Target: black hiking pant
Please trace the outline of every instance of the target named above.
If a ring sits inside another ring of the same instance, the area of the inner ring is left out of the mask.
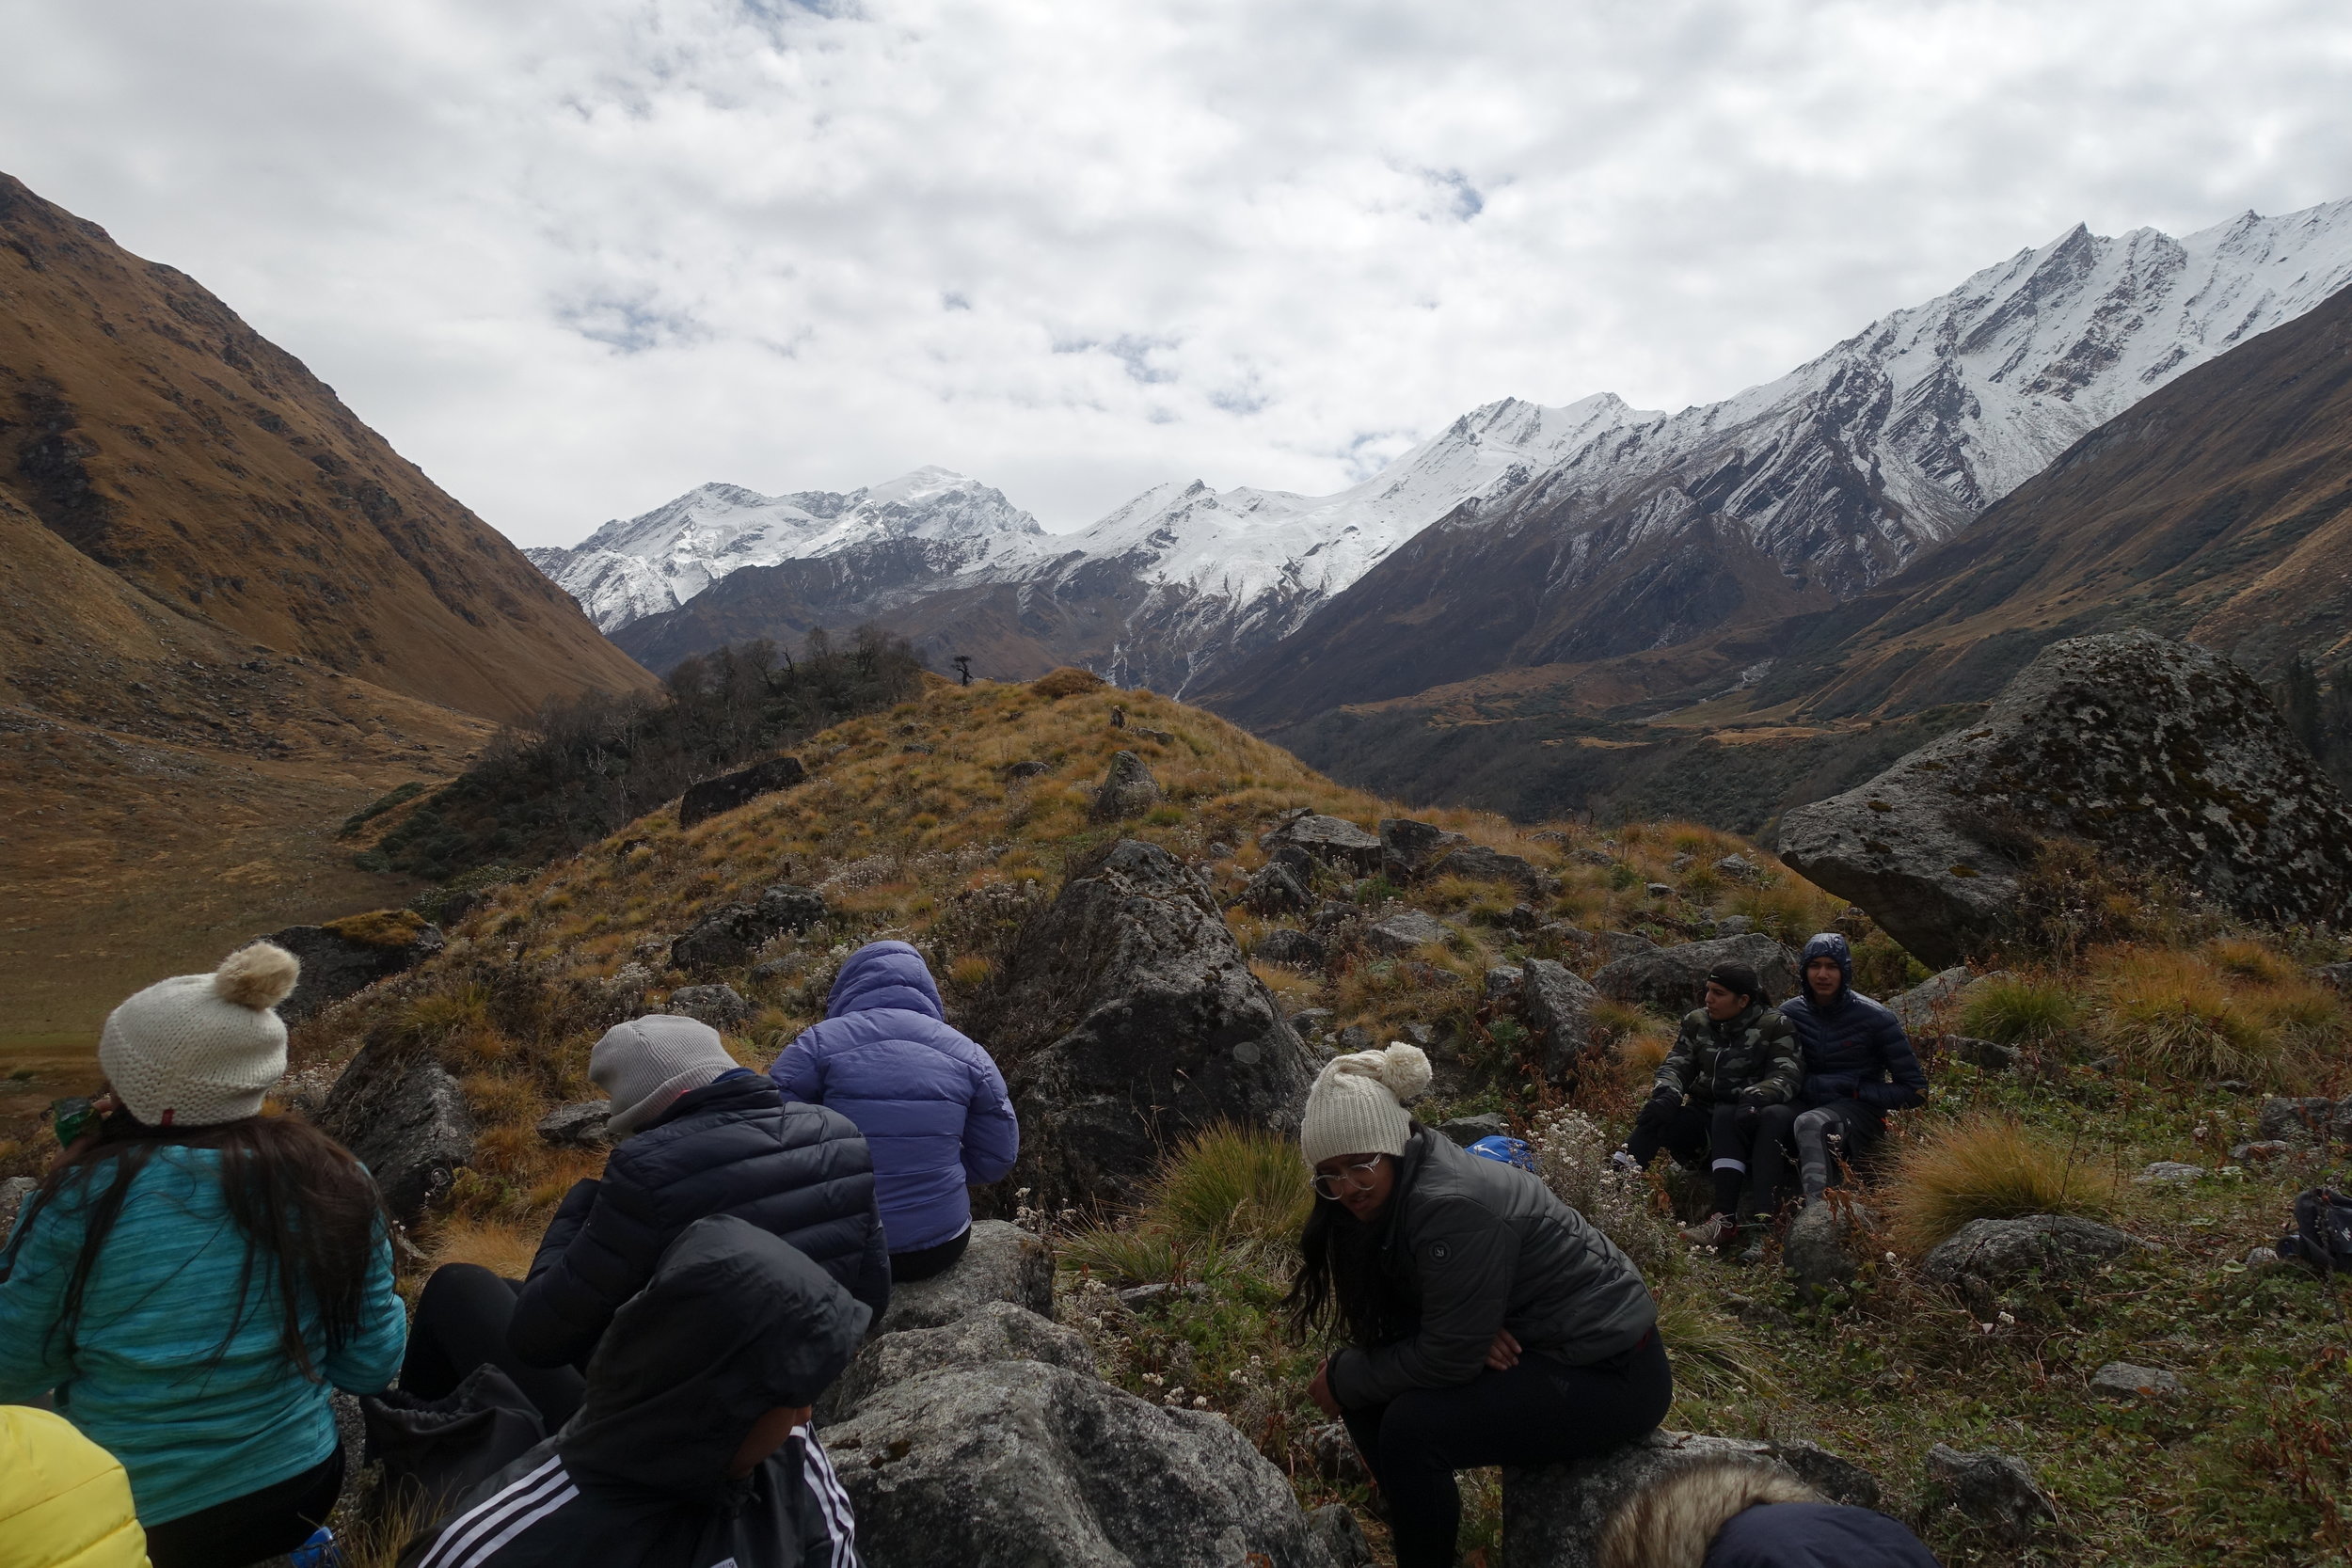
[[[326,1523],[340,1497],[346,1470],[341,1446],[316,1466],[255,1491],[146,1528],[147,1555],[153,1568],[238,1568],[292,1551],[305,1543]]]
[[[963,1255],[972,1238],[969,1226],[949,1241],[928,1247],[889,1254],[891,1279],[894,1284],[917,1282],[934,1277],[951,1268]]]
[[[1343,1420],[1386,1499],[1398,1568],[1452,1568],[1461,1504],[1453,1473],[1463,1468],[1563,1463],[1635,1441],[1658,1427],[1673,1400],[1672,1373],[1662,1344],[1654,1329],[1633,1349],[1598,1362],[1573,1367],[1530,1351],[1508,1372],[1485,1369],[1468,1385],[1406,1390],[1388,1404],[1343,1410]]]
[[[1661,1148],[1671,1152],[1680,1164],[1695,1167],[1705,1161],[1710,1165],[1715,1189],[1713,1212],[1735,1214],[1741,1186],[1748,1180],[1761,1114],[1757,1108],[1732,1101],[1695,1100],[1682,1105],[1656,1097],[1645,1105],[1625,1146],[1629,1154],[1645,1169]]]
[[[1841,1179],[1841,1167],[1867,1150],[1884,1133],[1881,1115],[1859,1100],[1843,1100],[1804,1111],[1787,1104],[1765,1108],[1754,1137],[1755,1160],[1742,1217],[1770,1215],[1776,1206],[1776,1194],[1787,1178],[1792,1150],[1797,1160],[1805,1201],[1815,1201]]]
[[[453,1263],[436,1268],[420,1295],[401,1371],[401,1388],[422,1399],[444,1399],[465,1377],[485,1362],[497,1366],[537,1408],[548,1433],[556,1432],[578,1408],[584,1394],[584,1377],[573,1367],[535,1368],[519,1361],[508,1347],[508,1329],[521,1286],[476,1264]]]

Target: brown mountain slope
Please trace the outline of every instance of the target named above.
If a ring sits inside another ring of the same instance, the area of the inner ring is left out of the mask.
[[[390,449],[303,367],[183,274],[125,253],[103,232],[0,175],[0,489],[81,553],[148,594],[196,610],[242,639],[308,657],[405,695],[493,718],[521,718],[549,695],[645,685],[651,677],[612,646],[514,547]],[[70,624],[79,605],[52,597],[50,617]]]

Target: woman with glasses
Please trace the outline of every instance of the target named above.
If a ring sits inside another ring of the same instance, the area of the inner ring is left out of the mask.
[[[1465,1467],[1564,1462],[1635,1440],[1656,1428],[1672,1402],[1672,1376],[1656,1331],[1657,1307],[1636,1268],[1610,1241],[1525,1169],[1474,1156],[1413,1120],[1403,1107],[1428,1087],[1431,1069],[1420,1049],[1395,1044],[1331,1060],[1311,1086],[1300,1132],[1317,1198],[1301,1238],[1302,1261],[1287,1303],[1301,1332],[1328,1332],[1347,1341],[1320,1366],[1309,1394],[1327,1414],[1343,1419],[1387,1500],[1398,1568],[1445,1568],[1452,1563],[1460,1507],[1453,1472]]]

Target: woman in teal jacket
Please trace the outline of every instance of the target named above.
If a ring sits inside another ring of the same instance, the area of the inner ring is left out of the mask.
[[[406,1335],[375,1183],[351,1155],[303,1121],[260,1115],[264,1093],[285,1069],[285,1028],[272,1009],[291,990],[298,966],[284,950],[260,943],[231,956],[216,974],[168,979],[134,996],[107,1019],[99,1054],[111,1085],[93,1128],[71,1144],[24,1209],[0,1261],[0,1402],[27,1402],[48,1394],[59,1412],[124,1464],[155,1568],[227,1568],[286,1551],[307,1539],[333,1508],[343,1476],[328,1390],[380,1391],[397,1372]]]

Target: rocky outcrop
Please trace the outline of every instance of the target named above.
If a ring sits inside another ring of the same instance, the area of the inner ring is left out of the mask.
[[[1264,916],[1304,912],[1312,906],[1312,898],[1304,880],[1286,861],[1270,860],[1248,878],[1239,901],[1252,911]]]
[[[1121,751],[1115,753],[1099,786],[1091,811],[1092,821],[1110,822],[1140,815],[1162,801],[1164,793],[1147,764],[1133,752]]]
[[[608,1141],[607,1129],[611,1101],[603,1098],[567,1103],[543,1116],[534,1126],[534,1131],[544,1144],[556,1148],[591,1148],[602,1146]]]
[[[1459,877],[1472,880],[1498,881],[1509,884],[1530,898],[1547,898],[1558,895],[1560,881],[1523,857],[1505,854],[1483,845],[1466,844],[1451,850],[1434,863],[1429,874],[1438,877]]]
[[[1596,988],[1562,965],[1549,960],[1532,959],[1522,966],[1521,1006],[1526,1023],[1541,1037],[1546,1078],[1556,1084],[1565,1082],[1592,1046],[1592,1010],[1602,999]]]
[[[1915,1035],[1926,1033],[1939,1010],[1950,1006],[1972,980],[1971,971],[1963,965],[1948,968],[1932,975],[1921,984],[1889,998],[1886,1004],[1908,1033]]]
[[[1998,1296],[2037,1278],[2046,1283],[2075,1279],[2095,1274],[2102,1265],[2141,1252],[2146,1244],[2121,1230],[2079,1216],[2039,1214],[2013,1218],[1974,1220],[1927,1254],[1921,1272],[1931,1282],[1955,1290],[1982,1317]]]
[[[1003,1064],[1023,1127],[1023,1159],[1009,1185],[1036,1187],[1040,1201],[1094,1200],[1129,1192],[1154,1168],[1164,1147],[1220,1119],[1286,1131],[1295,1127],[1311,1074],[1309,1054],[1263,984],[1250,972],[1206,884],[1163,848],[1127,839],[1067,883],[1010,959],[990,1042]]]
[[[1391,955],[1407,954],[1423,945],[1444,942],[1450,933],[1445,926],[1422,910],[1407,908],[1383,916],[1365,929],[1363,940],[1366,946],[1377,952]]]
[[[1421,880],[1438,861],[1456,847],[1470,843],[1464,835],[1412,819],[1384,818],[1377,823],[1383,875],[1400,887]]]
[[[382,979],[412,968],[443,949],[443,932],[410,910],[385,910],[344,918],[320,926],[297,926],[276,931],[262,939],[293,952],[302,968],[295,989],[276,1009],[285,1022],[292,1025]]]
[[[1637,1443],[1572,1464],[1504,1469],[1502,1487],[1503,1559],[1514,1568],[1597,1568],[1599,1535],[1623,1502],[1656,1479],[1693,1461],[1736,1457],[1776,1463],[1835,1501],[1868,1507],[1880,1502],[1879,1483],[1866,1470],[1808,1442],[1779,1442],[1710,1436],[1660,1430]]]
[[[782,754],[731,773],[701,782],[688,788],[681,799],[677,818],[680,828],[691,828],[708,818],[738,808],[761,796],[796,786],[804,781],[807,772],[797,757]]]
[[[1780,827],[1780,858],[1816,883],[1858,904],[1911,952],[1931,964],[1951,965],[1999,942],[2040,838],[2077,838],[2121,865],[2179,878],[2245,918],[2341,926],[2352,923],[2352,810],[2249,676],[2220,656],[2140,630],[2058,641],[2043,651],[2008,687],[1981,721],[1915,752],[1858,789],[1789,812]]]
[[[412,1225],[472,1159],[475,1128],[457,1081],[429,1053],[386,1041],[364,1047],[344,1070],[320,1114],[319,1126],[358,1158],[373,1175],[394,1217]]]
[[[1260,961],[1305,969],[1319,969],[1325,962],[1327,955],[1324,944],[1309,933],[1287,927],[1279,927],[1267,932],[1258,940],[1251,956]]]
[[[750,1019],[754,1010],[750,1003],[730,986],[723,983],[679,987],[671,993],[667,1006],[668,1012],[692,1018],[723,1032],[736,1028]]]
[[[1602,995],[1620,1001],[1650,1004],[1677,1013],[1698,1006],[1703,997],[1706,974],[1717,964],[1735,962],[1752,966],[1774,1004],[1797,993],[1799,979],[1792,958],[1777,941],[1759,932],[1650,949],[1613,960],[1593,975],[1593,987]]]
[[[1377,875],[1383,867],[1383,841],[1355,824],[1339,817],[1309,813],[1280,822],[1261,838],[1261,845],[1271,852],[1285,845],[1296,846],[1319,863],[1348,876]]]
[[[826,1428],[843,1420],[880,1389],[929,1371],[976,1367],[1005,1361],[1039,1362],[1091,1376],[1096,1371],[1092,1354],[1083,1337],[1031,1307],[1000,1299],[979,1303],[969,1312],[930,1327],[906,1329],[871,1338],[818,1402],[817,1415]]]
[[[779,935],[803,932],[825,919],[828,911],[822,895],[812,888],[781,883],[765,889],[755,902],[727,906],[707,916],[672,944],[670,965],[689,974],[745,966],[759,950]]]
[[[880,1336],[935,1328],[977,1315],[997,1304],[1010,1304],[1049,1318],[1053,1310],[1054,1271],[1050,1254],[1037,1238],[1005,1221],[976,1220],[965,1252],[950,1269],[927,1280],[894,1283],[889,1307],[874,1333]]]
[[[2340,1102],[2322,1097],[2272,1097],[2264,1101],[2257,1113],[2261,1140],[2304,1147],[2330,1139],[2352,1139],[2352,1100]]]
[[[2057,1524],[2056,1507],[2023,1461],[1994,1450],[1965,1452],[1939,1443],[1931,1449],[1924,1464],[1933,1499],[1953,1508],[2006,1544],[2018,1547],[2029,1544],[2040,1530]]]

